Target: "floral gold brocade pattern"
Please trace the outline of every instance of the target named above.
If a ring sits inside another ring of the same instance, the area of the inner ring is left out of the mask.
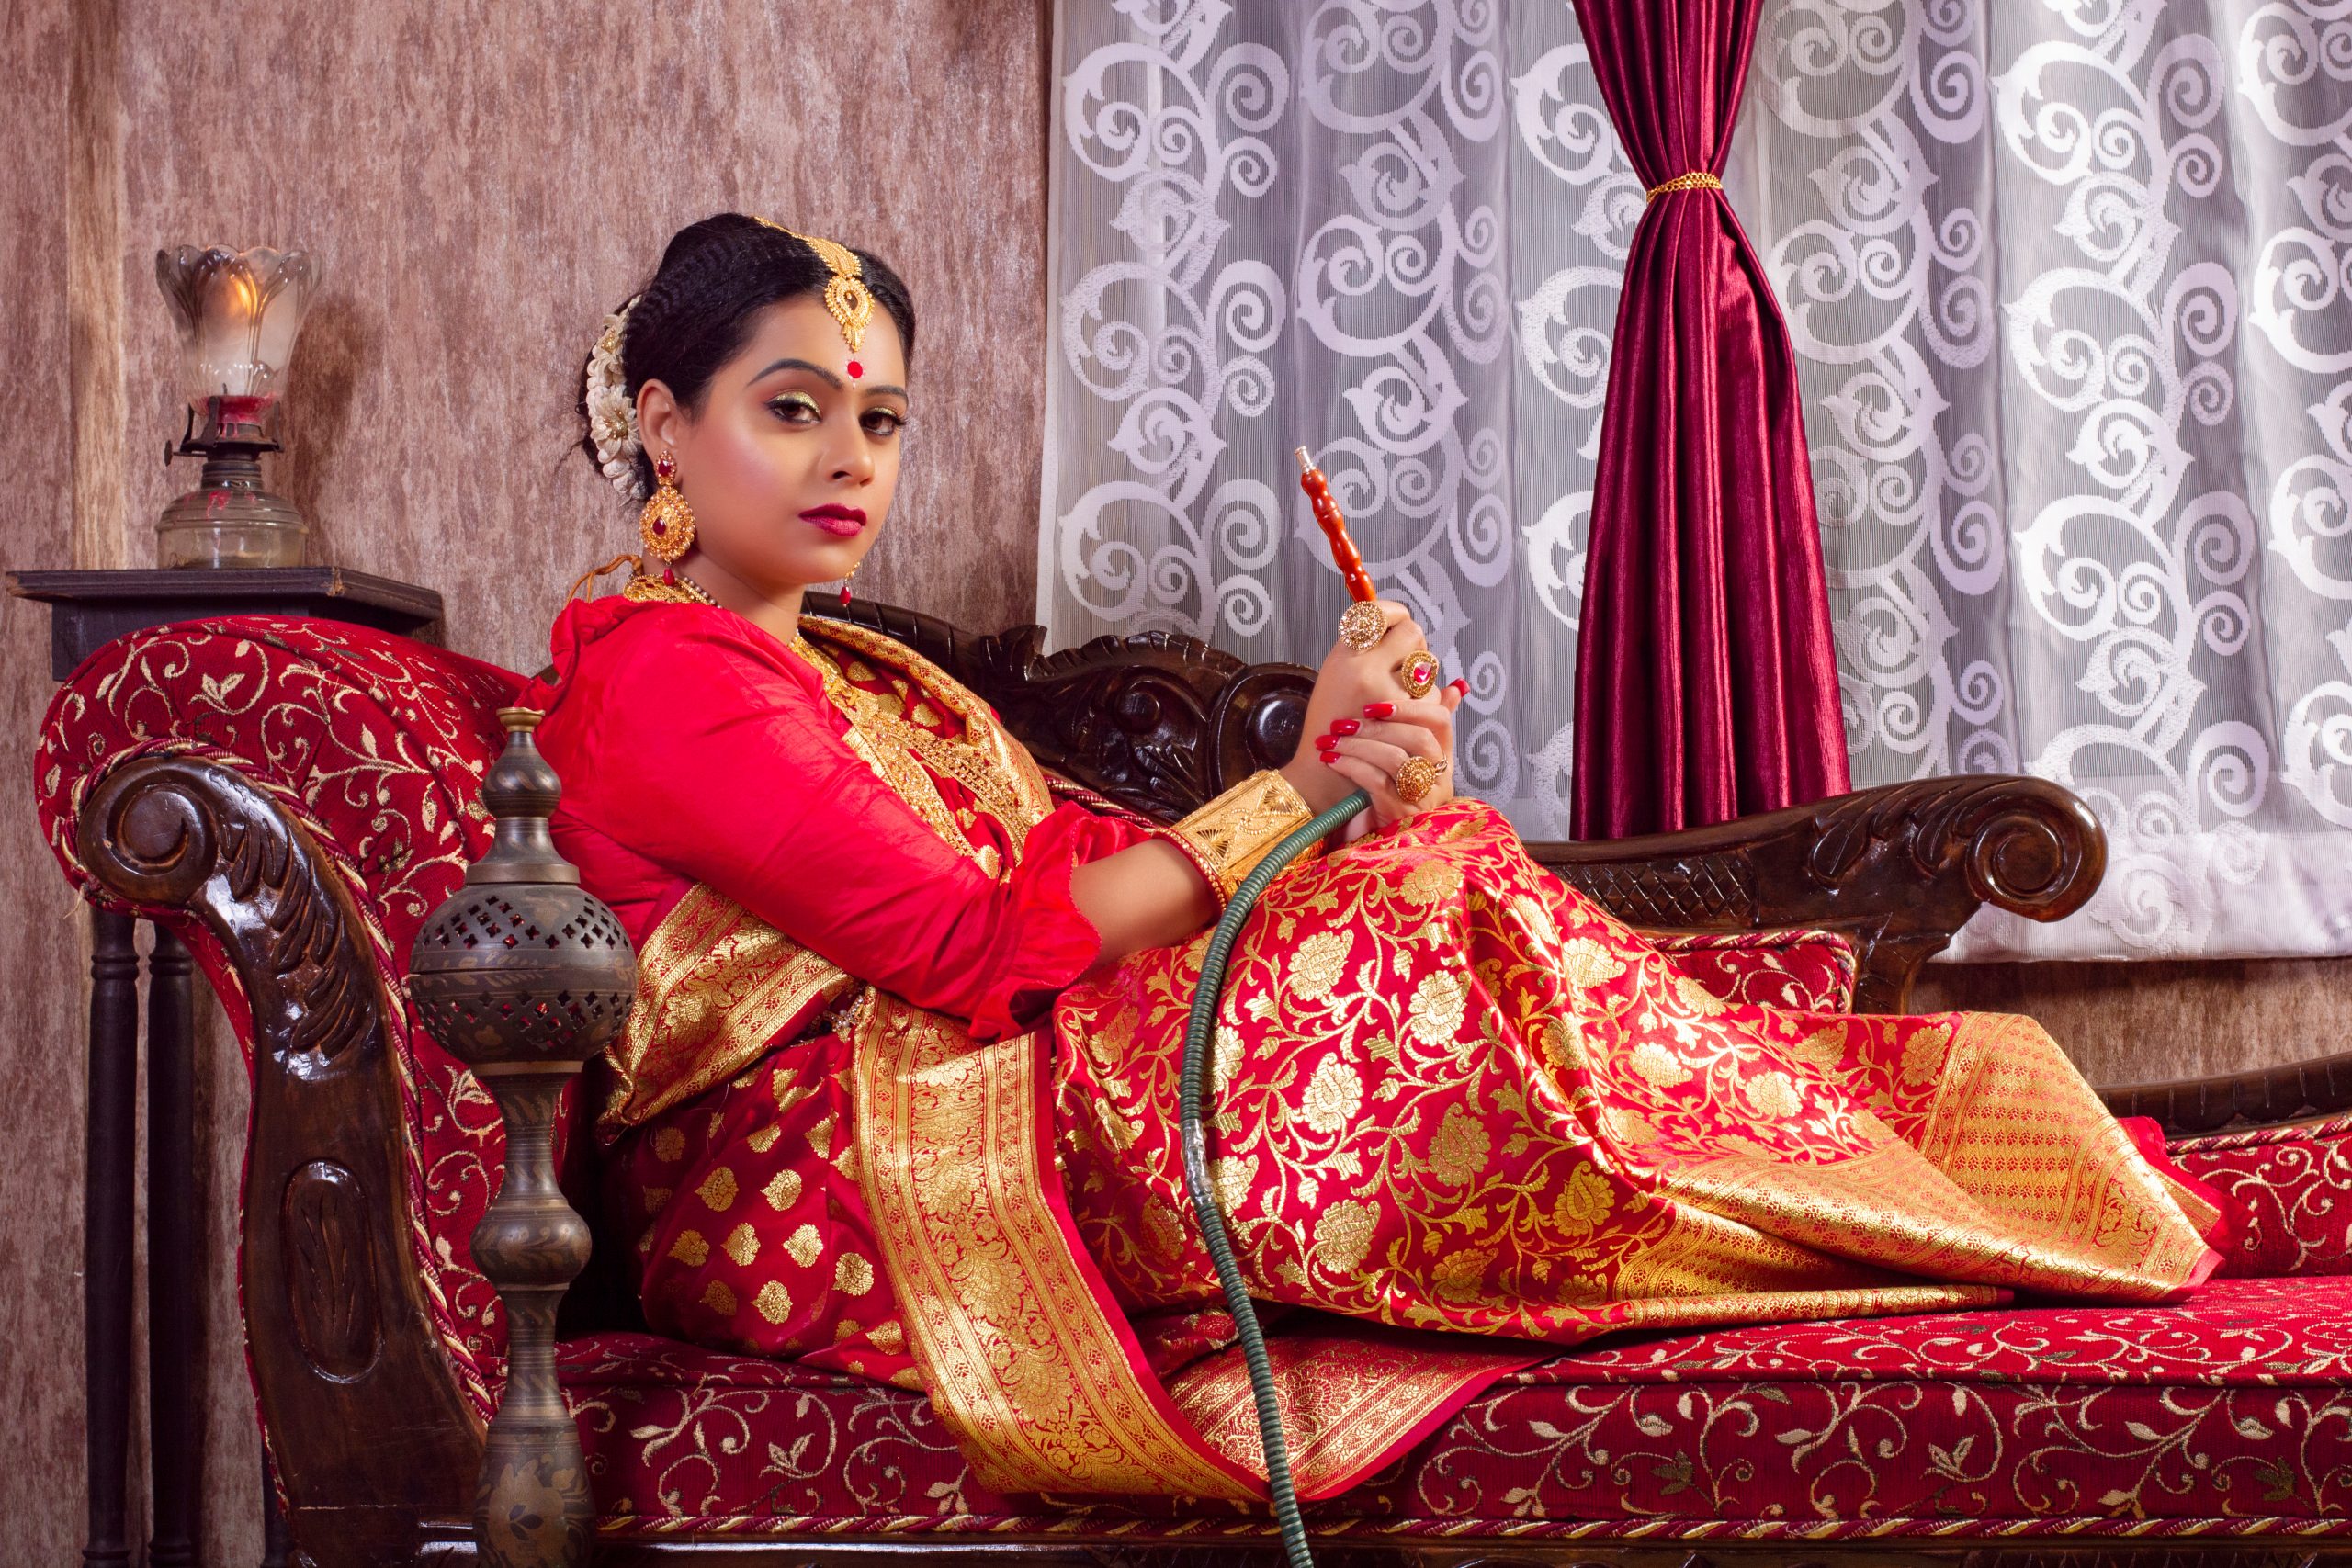
[[[1486,1538],[1809,1542],[1869,1538],[1949,1551],[1954,1533],[2033,1540],[2092,1555],[2107,1537],[2169,1540],[2177,1562],[2229,1551],[2233,1536],[2351,1534],[2352,1278],[2214,1280],[2177,1308],[2104,1303],[1720,1328],[1600,1341],[1510,1376],[1441,1424],[1401,1461],[1309,1512],[1317,1537],[1450,1537],[1465,1549]],[[722,1356],[638,1335],[605,1335],[564,1346],[564,1373],[608,1531],[657,1537],[686,1529],[1091,1534],[1171,1519],[1204,1543],[1221,1533],[1262,1537],[1263,1519],[1211,1515],[1163,1498],[1050,1508],[986,1488],[922,1398],[789,1363]]]
[[[1212,1061],[1215,1177],[1256,1295],[1360,1319],[1571,1343],[1610,1329],[1929,1310],[1991,1302],[2011,1289],[2162,1300],[2212,1267],[2197,1222],[2212,1217],[2136,1150],[2044,1034],[2028,1021],[1994,1016],[1863,1017],[1727,1001],[1659,950],[1532,864],[1509,827],[1477,802],[1456,802],[1305,866],[1271,888],[1236,947]],[[1066,993],[1055,1014],[1067,1188],[1082,1235],[1130,1306],[1175,1306],[1214,1300],[1215,1281],[1185,1201],[1171,1118],[1183,1024],[1204,944],[1140,954]]]

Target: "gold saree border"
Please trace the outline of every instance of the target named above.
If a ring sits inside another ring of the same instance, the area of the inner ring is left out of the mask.
[[[596,1120],[598,1133],[608,1139],[751,1068],[781,1035],[858,985],[851,975],[752,915],[731,899],[697,883],[660,920],[639,953],[637,995],[621,1035],[605,1053],[615,1080]]]
[[[934,1408],[984,1483],[1007,1493],[1171,1495],[1261,1503],[1268,1496],[1253,1401],[1240,1351],[1229,1348],[1161,1382],[1078,1235],[1053,1168],[1049,1038],[1043,1031],[978,1045],[959,1024],[874,992],[854,1019],[854,1091],[861,1149],[859,1175],[881,1258]],[[1550,1356],[1551,1348],[1494,1343],[1447,1347],[1406,1332],[1341,1324],[1328,1333],[1271,1341],[1286,1430],[1295,1434],[1295,1479],[1301,1497],[1332,1496],[1391,1461],[1498,1377]]]
[[[1297,1496],[1306,1502],[1335,1496],[1351,1488],[1435,1428],[1497,1379],[1557,1355],[1557,1348],[1438,1336],[1333,1319],[1326,1331],[1273,1337],[1267,1341]],[[1167,1382],[1170,1396],[1209,1447],[1259,1477],[1265,1472],[1263,1447],[1246,1362],[1237,1348],[1182,1368]]]
[[[1140,1346],[1090,1267],[1050,1185],[1050,1137],[1045,1042],[1037,1032],[980,1045],[951,1021],[876,992],[855,1021],[854,1087],[861,1150],[859,1176],[884,1263],[934,1407],[985,1484],[1005,1492],[1177,1495],[1239,1502],[1263,1499],[1263,1483],[1200,1441],[1142,1361]]]

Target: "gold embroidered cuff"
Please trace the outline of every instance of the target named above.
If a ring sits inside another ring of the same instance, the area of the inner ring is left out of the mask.
[[[1221,905],[1229,900],[1240,883],[1283,838],[1308,819],[1314,813],[1281,773],[1261,770],[1181,820],[1170,831],[1214,885]]]

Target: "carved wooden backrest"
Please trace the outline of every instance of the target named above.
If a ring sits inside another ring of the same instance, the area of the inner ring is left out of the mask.
[[[1686,833],[1605,842],[1530,841],[1532,857],[1631,923],[1654,930],[1719,931],[1807,926],[1837,930],[1855,943],[1860,964],[1856,1005],[1865,1011],[1902,1007],[1915,972],[1986,901],[2044,920],[2072,913],[2095,891],[2105,864],[2104,832],[2086,806],[2064,788],[2031,779],[1989,776],[1923,781]],[[1287,761],[1298,743],[1313,672],[1296,664],[1247,665],[1194,639],[1159,632],[1104,637],[1051,656],[1041,652],[1043,629],[1033,625],[978,638],[921,614],[860,602],[829,614],[884,631],[916,649],[986,698],[1042,763],[1145,813],[1172,820],[1257,770]]]

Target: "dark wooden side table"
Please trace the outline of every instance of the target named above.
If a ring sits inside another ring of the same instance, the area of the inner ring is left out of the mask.
[[[88,1568],[129,1568],[134,1558],[126,1517],[132,1345],[131,1281],[137,1152],[134,1146],[140,1014],[134,918],[93,908],[92,994],[88,1011],[85,1263]],[[192,961],[179,938],[158,926],[147,966],[149,1409],[153,1532],[145,1560],[151,1568],[194,1568],[201,1463],[193,1323],[198,1287]],[[439,593],[413,585],[331,567],[251,570],[35,570],[7,573],[7,592],[51,605],[51,674],[61,682],[107,641],[148,626],[220,615],[266,613],[334,619],[411,636],[438,625],[443,612]],[[271,1562],[285,1561],[273,1487],[265,1477],[264,1501]]]

